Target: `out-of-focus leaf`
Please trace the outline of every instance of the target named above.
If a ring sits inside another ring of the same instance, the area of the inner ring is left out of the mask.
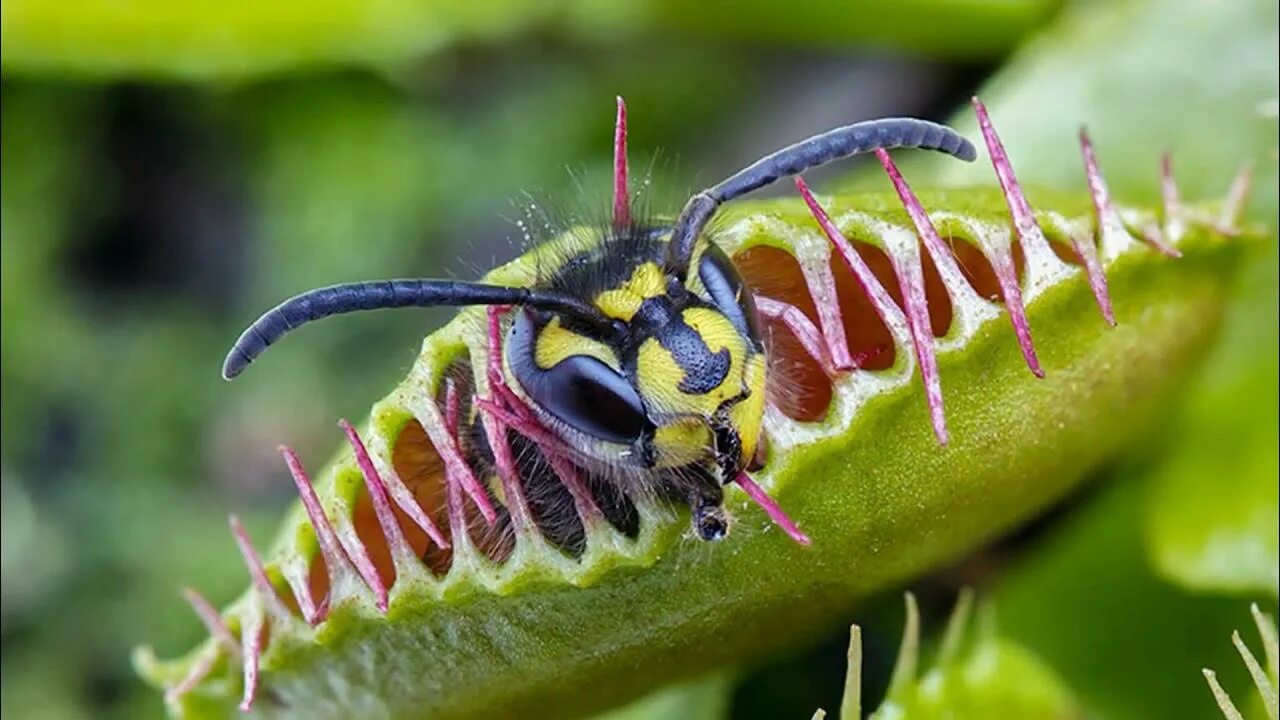
[[[1055,669],[1091,716],[1116,720],[1155,718],[1212,718],[1218,712],[1200,674],[1203,667],[1220,668],[1222,682],[1234,695],[1248,686],[1244,671],[1227,637],[1248,613],[1242,601],[1194,596],[1153,576],[1143,554],[1140,522],[1143,500],[1142,486],[1129,477],[1112,483],[1036,547],[1001,582],[994,594],[1004,634],[1026,646]]]
[[[728,715],[731,686],[731,676],[719,674],[695,682],[672,685],[629,705],[596,716],[594,720],[720,720]]]
[[[1258,372],[1222,388],[1207,386],[1193,396],[1175,436],[1177,443],[1160,467],[1153,470],[1146,520],[1148,550],[1159,573],[1189,587],[1233,593],[1265,593],[1274,598],[1280,588],[1280,529],[1276,523],[1280,494],[1276,464],[1278,427],[1252,412],[1260,405],[1259,396],[1275,398],[1280,391],[1276,374]]]
[[[470,0],[462,3],[445,0],[303,0],[279,3],[251,0],[167,2],[163,0],[116,2],[112,0],[80,0],[70,3],[52,3],[39,0],[10,0],[0,9],[0,55],[5,73],[73,75],[97,77],[142,76],[186,78],[236,78],[308,67],[350,64],[383,65],[403,62],[458,40],[501,36],[549,14],[558,4],[555,0]]]
[[[931,666],[921,674],[916,672],[920,654],[920,618],[913,595],[907,594],[907,616],[896,667],[886,698],[870,717],[874,720],[912,719],[983,720],[990,718],[1033,718],[1039,720],[1065,720],[1082,716],[1069,691],[1047,666],[1023,647],[998,635],[992,606],[984,606],[977,627],[971,627],[972,593],[965,589],[960,596]],[[861,631],[855,626],[851,632],[848,675],[839,717],[858,719],[861,711]]]
[[[767,0],[684,2],[680,0],[646,0],[638,2],[599,2],[580,0],[574,4],[575,24],[585,33],[597,35],[643,29],[647,32],[673,33],[685,39],[713,37],[773,45],[790,45],[800,47],[866,45],[903,48],[929,56],[990,56],[1005,51],[1051,16],[1061,0],[800,0],[780,3]]]
[[[1111,186],[1120,196],[1153,198],[1159,153],[1172,149],[1175,173],[1184,196],[1205,197],[1224,194],[1235,172],[1248,162],[1255,166],[1255,186],[1248,216],[1275,227],[1277,212],[1277,56],[1280,51],[1277,4],[1270,1],[1129,0],[1122,2],[1076,3],[981,91],[1015,159],[1019,178],[1059,186],[1078,184],[1083,168],[1069,141],[1081,123],[1089,126]],[[1280,360],[1280,260],[1274,242],[1247,270],[1218,347],[1163,446],[1164,462],[1150,468],[1152,501],[1148,511],[1146,542],[1160,573],[1189,587],[1227,591],[1254,590],[1276,595],[1280,514],[1278,498],[1280,409],[1276,402]],[[956,164],[937,164],[942,180],[971,180],[973,169]]]

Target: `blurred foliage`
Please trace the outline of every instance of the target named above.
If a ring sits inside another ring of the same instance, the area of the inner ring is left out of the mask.
[[[1123,198],[1154,201],[1158,154],[1170,146],[1185,197],[1216,197],[1242,161],[1254,159],[1257,181],[1250,216],[1273,227],[1276,221],[1276,6],[1262,0],[1074,2],[1054,19],[1055,2],[1032,0],[805,1],[783,5],[526,1],[451,3],[321,1],[289,5],[15,0],[0,4],[0,172],[0,380],[2,384],[3,711],[18,717],[145,717],[161,710],[127,668],[127,650],[143,636],[167,653],[190,646],[201,630],[174,594],[180,582],[198,585],[217,601],[228,598],[245,580],[223,525],[227,510],[249,511],[250,533],[263,537],[288,488],[272,446],[284,438],[313,453],[333,446],[333,417],[361,413],[408,365],[416,340],[443,315],[372,317],[290,340],[272,361],[289,372],[251,374],[229,394],[215,372],[223,350],[248,315],[291,291],[358,275],[410,274],[445,268],[462,277],[515,254],[506,237],[521,189],[572,208],[586,203],[562,168],[579,169],[583,186],[599,187],[607,173],[609,98],[621,91],[633,104],[633,148],[663,147],[685,157],[657,163],[656,184],[678,196],[701,166],[724,170],[758,150],[751,122],[780,124],[800,111],[778,105],[802,74],[839,119],[848,116],[849,92],[775,48],[823,48],[824,58],[876,44],[936,57],[998,58],[1043,21],[1053,21],[982,90],[1025,181],[1076,188],[1082,175],[1072,136],[1088,122],[1113,189]],[[1243,698],[1243,673],[1225,638],[1242,616],[1238,602],[1195,597],[1158,577],[1204,593],[1276,592],[1277,257],[1257,259],[1214,360],[1167,434],[1151,438],[1150,457],[1126,470],[1129,486],[1109,492],[1026,548],[998,592],[1002,631],[1047,662],[1091,711],[1117,718],[1212,710],[1198,667],[1220,668],[1229,692]],[[928,68],[944,87],[933,107],[948,107],[971,89],[968,73]],[[809,659],[790,676],[796,689],[830,658]],[[164,87],[136,81],[150,78],[216,81]],[[936,174],[937,182],[963,180],[956,165]],[[893,651],[885,644],[868,656],[873,667]]]
[[[378,65],[405,61],[462,39],[498,39],[539,18],[546,18],[560,4],[551,0],[473,0],[466,2],[395,0],[314,0],[274,4],[243,0],[216,2],[208,0],[173,3],[156,0],[122,3],[105,0],[79,0],[72,6],[28,0],[4,3],[0,36],[4,71],[30,74],[71,73],[93,77],[165,76],[187,78],[235,78],[315,66]]]
[[[1060,531],[1027,549],[1025,557],[1000,580],[994,593],[1002,631],[1037,654],[1054,669],[1079,698],[1090,717],[1124,720],[1131,718],[1214,718],[1217,710],[1201,676],[1201,667],[1221,668],[1222,683],[1235,695],[1248,687],[1248,679],[1227,638],[1247,614],[1246,601],[1198,596],[1155,577],[1143,553],[1139,518],[1144,499],[1141,485],[1132,477],[1107,485],[1076,514],[1066,519]]]
[[[714,38],[746,41],[769,46],[822,47],[843,47],[855,44],[876,47],[898,47],[933,56],[983,57],[1009,50],[1023,35],[1050,18],[1061,0],[793,0],[783,5],[767,0],[712,0],[691,3],[678,0],[642,0],[638,2],[595,2],[583,0],[574,4],[574,25],[581,31],[596,35],[616,29],[675,35],[676,39]]]
[[[748,38],[771,45],[876,45],[907,48],[933,55],[987,56],[1000,53],[1047,17],[1059,0],[803,0],[782,6],[762,1],[687,3],[671,0],[473,0],[464,3],[439,0],[309,0],[276,5],[247,0],[170,3],[157,0],[123,3],[106,0],[77,0],[72,7],[33,0],[10,0],[0,10],[0,57],[5,72],[29,75],[56,73],[98,78],[153,77],[227,80],[320,67],[363,65],[390,70],[459,42],[496,41],[521,31],[549,33],[612,45],[620,39],[667,46],[675,33],[684,41]]]
[[[1155,199],[1160,153],[1170,149],[1183,198],[1222,197],[1239,168],[1252,164],[1255,181],[1248,216],[1274,230],[1277,216],[1277,56],[1280,52],[1277,4],[1268,2],[1199,2],[1195,0],[1152,0],[1148,2],[1080,3],[1064,13],[1051,31],[1030,44],[982,90],[1024,181],[1069,188],[1080,182],[1082,167],[1073,137],[1079,124],[1089,125],[1110,187],[1121,197]],[[1280,375],[1280,255],[1274,242],[1252,262],[1215,355],[1161,444],[1164,460],[1149,467],[1150,503],[1145,511],[1149,550],[1160,573],[1189,587],[1229,592],[1252,591],[1277,596],[1277,568],[1280,564],[1280,476],[1278,382]],[[938,164],[943,181],[969,179],[974,169],[954,164]]]
[[[896,718],[940,719],[1031,718],[1066,720],[1083,716],[1064,683],[1033,654],[1023,647],[997,634],[993,605],[984,605],[975,628],[969,616],[972,611],[972,591],[962,590],[939,644],[934,661],[922,674],[916,674],[919,657],[919,621],[914,596],[907,596],[907,619],[903,642],[886,699],[869,717],[873,720],[892,720]],[[850,675],[842,708],[842,717],[849,717],[861,703],[852,699],[861,690],[853,681],[855,659],[850,649]]]

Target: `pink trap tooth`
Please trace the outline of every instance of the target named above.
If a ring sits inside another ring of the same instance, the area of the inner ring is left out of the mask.
[[[229,516],[229,522],[232,534],[255,586],[269,611],[280,617],[287,617],[289,613],[267,575],[262,560],[254,548],[239,518],[234,514]]]
[[[557,454],[572,454],[570,449],[562,447],[563,443],[536,421],[509,409],[501,403],[489,398],[477,397],[476,402],[477,408],[482,412],[494,417],[514,430]]]
[[[497,521],[497,513],[486,492],[459,451],[455,441],[457,434],[450,432],[445,442],[438,444],[437,449],[445,463],[446,467],[453,473],[463,489],[472,500],[487,523],[491,525]]]
[[[291,448],[283,446],[280,449],[290,470],[304,507],[316,533],[318,546],[324,557],[331,579],[331,587],[336,586],[352,565],[375,596],[375,604],[382,613],[387,611],[387,590],[361,541],[356,537],[349,543],[344,543],[336,533],[326,515],[309,478],[296,454]]]
[[[384,484],[395,503],[406,513],[414,523],[428,535],[435,544],[441,548],[451,547],[449,541],[430,517],[419,504],[411,491],[404,483],[392,467],[387,467],[387,474],[384,479]]]
[[[1254,166],[1252,162],[1248,162],[1241,167],[1234,178],[1224,201],[1219,222],[1219,231],[1228,234],[1234,234],[1239,232],[1239,226],[1242,220],[1252,186]]]
[[[1101,173],[1092,143],[1085,129],[1081,128],[1079,138],[1085,165],[1087,183],[1090,191],[1097,216],[1098,227],[1100,236],[1105,238],[1108,233],[1128,233],[1110,197],[1109,190]],[[1154,247],[1162,253],[1171,257],[1180,257],[1182,253],[1168,243],[1178,241],[1178,236],[1174,232],[1181,234],[1176,220],[1167,227],[1170,235],[1168,239],[1158,228],[1153,232],[1143,233],[1143,237]],[[1167,206],[1170,189],[1173,193],[1174,206],[1180,213],[1180,204],[1177,200],[1177,194],[1171,173],[1162,178],[1162,191],[1166,204],[1166,220],[1176,218],[1177,214],[1171,212]],[[1168,169],[1168,156],[1165,155],[1165,169]]]
[[[1047,251],[1048,245],[1014,173],[1006,152],[991,122],[985,106],[975,96],[972,101],[987,148],[1020,242],[1029,252],[1032,245],[1043,245]],[[1035,350],[1011,253],[1007,248],[997,252],[988,254],[998,281],[1002,289],[1006,306],[1025,361],[1033,374],[1041,378],[1045,377]]]
[[[502,337],[501,319],[511,308],[507,306],[488,306],[487,311],[487,344],[488,356],[486,364],[487,377],[491,385],[505,384],[502,369],[501,343]]]
[[[1108,233],[1129,233],[1111,200],[1109,190],[1101,173],[1092,143],[1085,129],[1081,128],[1079,136],[1086,172],[1086,177],[1095,208],[1100,236],[1104,237]],[[1162,159],[1162,196],[1165,204],[1166,228],[1156,227],[1142,234],[1144,239],[1163,254],[1172,257],[1181,257],[1181,252],[1169,243],[1178,241],[1184,231],[1183,212],[1172,173],[1170,156],[1166,153]]]
[[[789,329],[810,357],[812,357],[829,377],[836,376],[836,369],[823,342],[823,334],[800,309],[793,305],[763,296],[757,296],[755,300],[757,309],[762,316],[779,320]]]
[[[852,358],[844,328],[842,313],[838,299],[835,281],[830,269],[829,263],[823,262],[816,271],[802,266],[803,274],[818,315],[820,335],[825,340],[827,357],[829,357],[832,370],[838,372],[852,371],[856,366]],[[833,377],[834,373],[827,373]]]
[[[886,173],[890,179],[927,252],[939,268],[946,268],[954,276],[959,277],[963,274],[951,250],[941,239],[927,212],[903,177],[887,151],[883,149],[876,149],[876,155]]]
[[[1163,234],[1170,242],[1177,243],[1185,232],[1185,213],[1172,169],[1172,161],[1171,154],[1167,151],[1162,154],[1161,161],[1161,191],[1163,210]],[[1088,143],[1087,138],[1082,129],[1081,136],[1082,147]],[[1092,148],[1085,152],[1092,154]],[[1095,210],[1097,208],[1095,196]]]
[[[477,407],[495,419],[531,439],[539,446],[573,498],[577,512],[585,524],[598,517],[599,512],[573,466],[567,459],[569,454],[560,439],[545,429],[524,402],[507,387],[501,371],[501,316],[508,308],[489,308],[488,343],[489,365],[488,372],[491,389],[495,396],[494,400],[476,399]],[[512,460],[510,473],[513,478],[517,477]],[[518,497],[523,498],[522,492]]]
[[[530,513],[524,490],[520,485],[520,472],[516,468],[516,459],[511,453],[511,443],[507,442],[507,424],[492,414],[485,412],[483,418],[485,437],[489,439],[489,447],[493,449],[494,464],[498,466],[498,478],[502,484],[503,495],[507,495],[507,507],[517,534],[529,526]],[[489,356],[485,364],[485,370],[490,386],[490,393],[497,393],[497,386],[506,387],[502,375],[502,315],[508,311],[509,307],[490,306],[488,310],[488,344]],[[481,396],[475,396],[471,401],[480,409]]]
[[[862,258],[835,225],[810,191],[801,177],[797,176],[795,180],[796,187],[822,230],[853,274],[864,294],[868,299],[881,320],[891,327],[897,311],[897,306]]]
[[[590,494],[577,468],[562,454],[551,452],[544,448],[543,453],[573,500],[575,509],[586,529],[590,530],[601,516],[600,512]]]
[[[202,652],[190,667],[187,674],[177,683],[166,690],[164,696],[166,703],[174,704],[207,677],[217,659],[217,655],[215,651]]]
[[[528,527],[527,520],[530,517],[526,499],[520,484],[519,475],[507,436],[507,425],[489,413],[485,413],[481,418],[488,442],[493,451],[497,471],[501,482],[514,529],[518,535]],[[478,405],[480,399],[477,395],[472,401]]]
[[[1045,374],[1040,364],[1035,349],[1013,258],[1009,248],[999,248],[989,251],[987,255],[1002,291],[1005,303],[1021,352],[1030,371],[1038,378],[1044,378]]]
[[[734,481],[766,514],[770,519],[786,533],[789,537],[802,546],[807,546],[811,544],[811,540],[766,492],[744,472],[740,472],[735,476]]]
[[[314,627],[323,622],[327,615],[327,605],[323,601],[318,604],[312,596],[309,579],[310,568],[305,566],[299,567],[299,563],[285,564],[281,569],[286,583],[292,591],[296,600],[303,618],[309,625]]]
[[[893,259],[893,265],[903,291],[907,319],[916,357],[919,364],[934,432],[940,444],[945,445],[949,442],[949,435],[946,427],[939,373],[933,345],[933,338],[923,284],[923,270],[918,254],[908,259]]]
[[[913,267],[904,269],[897,260],[894,265],[904,292],[908,329],[923,379],[933,428],[940,443],[945,445],[950,441],[945,422],[940,383],[932,341],[932,334],[923,287],[923,270],[917,257]],[[853,273],[882,320],[889,324],[891,299],[861,257],[835,225],[810,192],[802,179],[796,177],[796,186],[815,218]]]
[[[1110,297],[1108,283],[1095,245],[1092,238],[1077,238],[1072,238],[1072,246],[1080,257],[1084,265],[1090,287],[1104,319],[1110,326],[1117,326]]]
[[[918,255],[908,268],[899,269],[899,261],[893,262],[904,292],[913,338],[921,368],[935,433],[941,443],[945,445],[948,441],[940,382],[934,351],[930,319],[928,315],[921,260]],[[920,202],[901,175],[887,151],[878,148],[876,155],[894,187],[924,246],[939,267],[954,261],[950,252],[942,242],[933,224]]]
[[[626,106],[622,96],[617,96],[617,110],[614,139],[613,215],[614,228],[618,230],[624,229],[631,224],[629,198],[627,148],[627,123]]]
[[[240,648],[229,628],[219,613],[205,598],[192,588],[183,588],[182,593],[183,598],[188,602],[211,636],[220,645],[230,654],[239,656]]]
[[[1091,235],[1087,238],[1071,237],[1071,245],[1084,264],[1084,272],[1088,275],[1090,288],[1106,322],[1114,327],[1116,323],[1115,313],[1111,308],[1111,292],[1107,290],[1107,276],[1098,257],[1097,244]],[[1115,209],[1108,205],[1106,186],[1100,182],[1089,181],[1089,193],[1093,198],[1093,212],[1100,229],[1103,222],[1114,222],[1120,218],[1108,218],[1108,214],[1115,214]],[[1084,155],[1085,172],[1097,171],[1097,162],[1093,155],[1093,145],[1084,129],[1080,127],[1080,150]],[[1165,170],[1169,169],[1169,156],[1165,155]],[[1174,203],[1179,197],[1175,187],[1174,194]],[[1101,187],[1101,193],[1096,190]]]
[[[462,495],[459,484],[450,471],[446,469],[445,473],[446,481],[446,507],[449,520],[451,536],[454,540],[455,546],[460,548],[468,546],[468,528],[462,504]]]
[[[507,435],[508,424],[491,412],[487,411],[485,407],[496,407],[501,403],[500,394],[507,390],[501,367],[502,340],[501,317],[511,309],[507,307],[492,306],[487,309],[487,350],[486,373],[495,402],[490,405],[485,399],[476,396],[473,400],[477,408],[484,412],[482,420],[487,437],[494,454],[495,461],[515,530],[519,533],[528,527],[531,516]]]
[[[478,399],[478,407],[502,421],[518,432],[561,455],[573,455],[572,450],[564,447],[561,440],[545,428],[533,410],[513,391],[506,384],[501,365],[501,316],[511,310],[511,306],[494,306],[489,308],[488,321],[488,354],[487,373],[493,400]]]
[[[1039,238],[1043,236],[1028,202],[1017,180],[1003,145],[991,122],[985,106],[975,96],[972,101],[990,158],[1019,237],[1025,245],[1033,237]]]
[[[451,535],[458,543],[464,543],[468,532],[468,528],[462,501],[460,489],[461,481],[454,472],[446,468],[446,494],[448,515],[450,520]],[[453,379],[445,379],[445,399],[444,422],[447,431],[451,437],[457,437],[459,417],[459,399]]]
[[[244,650],[243,657],[243,667],[244,687],[243,696],[239,708],[243,713],[252,710],[258,687],[260,659],[262,647],[262,636],[264,628],[263,616],[261,612],[250,611],[244,620],[242,629]]]
[[[394,559],[414,557],[394,515],[386,488],[369,455],[366,447],[355,428],[346,419],[340,419],[339,424],[353,450],[355,459],[364,479],[367,492],[385,539]]]

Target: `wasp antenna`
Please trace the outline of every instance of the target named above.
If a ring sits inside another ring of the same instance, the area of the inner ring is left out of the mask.
[[[609,335],[615,333],[614,324],[596,308],[580,298],[553,291],[434,279],[399,279],[348,283],[311,290],[292,297],[261,316],[241,334],[224,360],[222,375],[227,381],[237,376],[272,344],[289,332],[307,323],[334,315],[389,308],[412,307],[494,305],[523,305],[551,311],[575,318]]]
[[[682,280],[686,276],[696,242],[721,204],[771,184],[783,177],[797,175],[809,169],[861,153],[900,147],[936,150],[966,161],[976,160],[976,149],[968,140],[947,126],[915,118],[885,118],[851,124],[819,134],[767,155],[714,186],[694,195],[687,203],[674,224],[665,260],[667,274]]]
[[[626,104],[622,97],[618,95],[614,139],[613,188],[613,223],[615,230],[622,230],[631,224],[628,176],[627,139],[627,123]]]

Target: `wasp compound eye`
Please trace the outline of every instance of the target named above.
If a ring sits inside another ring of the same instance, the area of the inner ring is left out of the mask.
[[[759,323],[753,295],[746,286],[740,274],[726,254],[716,245],[708,244],[700,259],[698,270],[699,278],[716,306],[735,326],[744,336],[756,339],[760,337]]]
[[[562,327],[557,320],[539,324],[529,313],[522,312],[517,315],[509,340],[507,352],[515,378],[536,405],[579,432],[607,442],[630,445],[652,429],[637,391],[619,371],[610,365],[612,351],[602,343]]]

